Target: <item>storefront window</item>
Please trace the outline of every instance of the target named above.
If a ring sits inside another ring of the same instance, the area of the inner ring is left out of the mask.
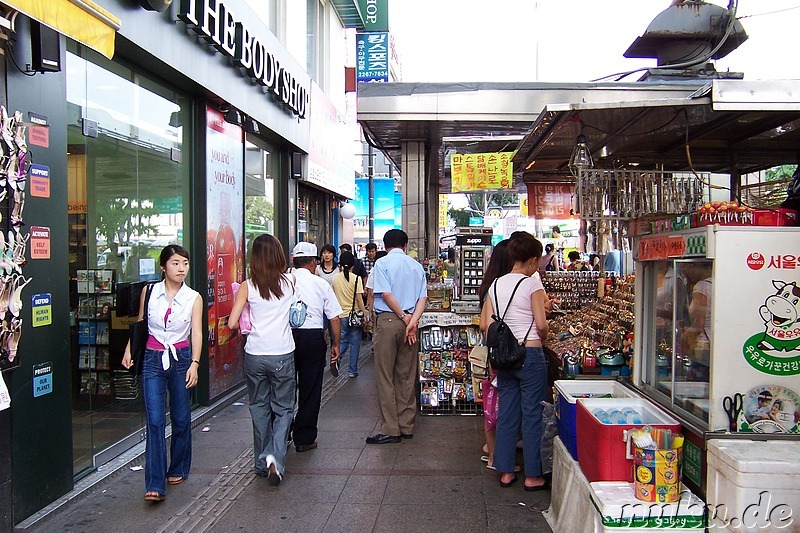
[[[275,185],[276,179],[280,174],[280,153],[276,147],[255,136],[248,135],[245,144],[245,254],[249,277],[249,263],[251,246],[252,242],[258,235],[267,233],[275,236]]]
[[[657,392],[669,398],[672,404],[705,422],[708,421],[709,401],[710,349],[713,336],[711,317],[711,284],[712,262],[704,260],[677,260],[647,263],[644,270],[646,293],[652,296],[653,307],[648,319],[650,332],[645,341],[644,381]]]
[[[128,325],[139,311],[134,295],[138,282],[160,278],[159,251],[169,243],[190,243],[188,216],[190,183],[188,139],[191,128],[191,102],[174,91],[127,68],[106,61],[76,46],[67,55],[68,156],[69,230],[69,256],[73,390],[73,425],[74,473],[80,474],[111,458],[101,454],[115,454],[142,437],[143,413],[139,378],[120,366],[128,335]]]

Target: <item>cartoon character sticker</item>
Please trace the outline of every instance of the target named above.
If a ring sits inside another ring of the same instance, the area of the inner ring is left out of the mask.
[[[800,398],[796,392],[786,387],[777,385],[765,385],[756,387],[749,391],[744,400],[743,418],[740,423],[740,431],[760,433],[800,433]]]
[[[759,309],[759,313],[764,323],[764,331],[750,337],[743,346],[743,353],[748,363],[759,371],[772,375],[789,376],[800,374],[800,289],[796,281],[788,282],[773,279],[772,285],[777,289],[776,293],[769,295]]]

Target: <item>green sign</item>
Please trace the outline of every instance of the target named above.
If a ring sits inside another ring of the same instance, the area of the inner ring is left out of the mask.
[[[684,442],[683,453],[683,473],[686,478],[698,486],[702,486],[702,464],[703,456],[702,451],[698,446],[686,439]]]
[[[178,214],[182,213],[182,199],[181,195],[176,197],[164,198],[156,198],[152,200],[155,209],[161,214]]]
[[[800,374],[800,351],[797,346],[800,342],[800,338],[795,337],[788,340],[772,338],[762,332],[748,338],[743,347],[743,353],[746,361],[754,368],[764,373],[779,376],[795,376]],[[759,347],[765,340],[774,346],[776,352],[780,350],[785,351],[785,355],[773,355]]]
[[[388,0],[359,0],[359,7],[364,24],[364,31],[389,31],[388,14]]]

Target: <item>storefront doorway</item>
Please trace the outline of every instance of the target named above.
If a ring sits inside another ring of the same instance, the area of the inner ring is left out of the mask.
[[[108,61],[77,45],[66,54],[68,122],[67,126],[70,323],[73,415],[73,473],[78,478],[144,438],[144,420],[140,380],[120,365],[128,337],[128,327],[138,312],[134,293],[138,282],[160,279],[159,254],[162,247],[173,242],[186,246],[191,240],[189,220],[191,101],[164,85],[126,67]],[[193,276],[203,276],[201,267]]]

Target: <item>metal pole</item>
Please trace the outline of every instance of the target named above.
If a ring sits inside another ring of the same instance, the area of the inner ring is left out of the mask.
[[[368,144],[368,163],[367,167],[368,173],[369,203],[369,214],[368,218],[369,234],[369,243],[374,242],[375,238],[374,231],[375,233],[374,220],[374,169],[374,149],[371,144]]]

